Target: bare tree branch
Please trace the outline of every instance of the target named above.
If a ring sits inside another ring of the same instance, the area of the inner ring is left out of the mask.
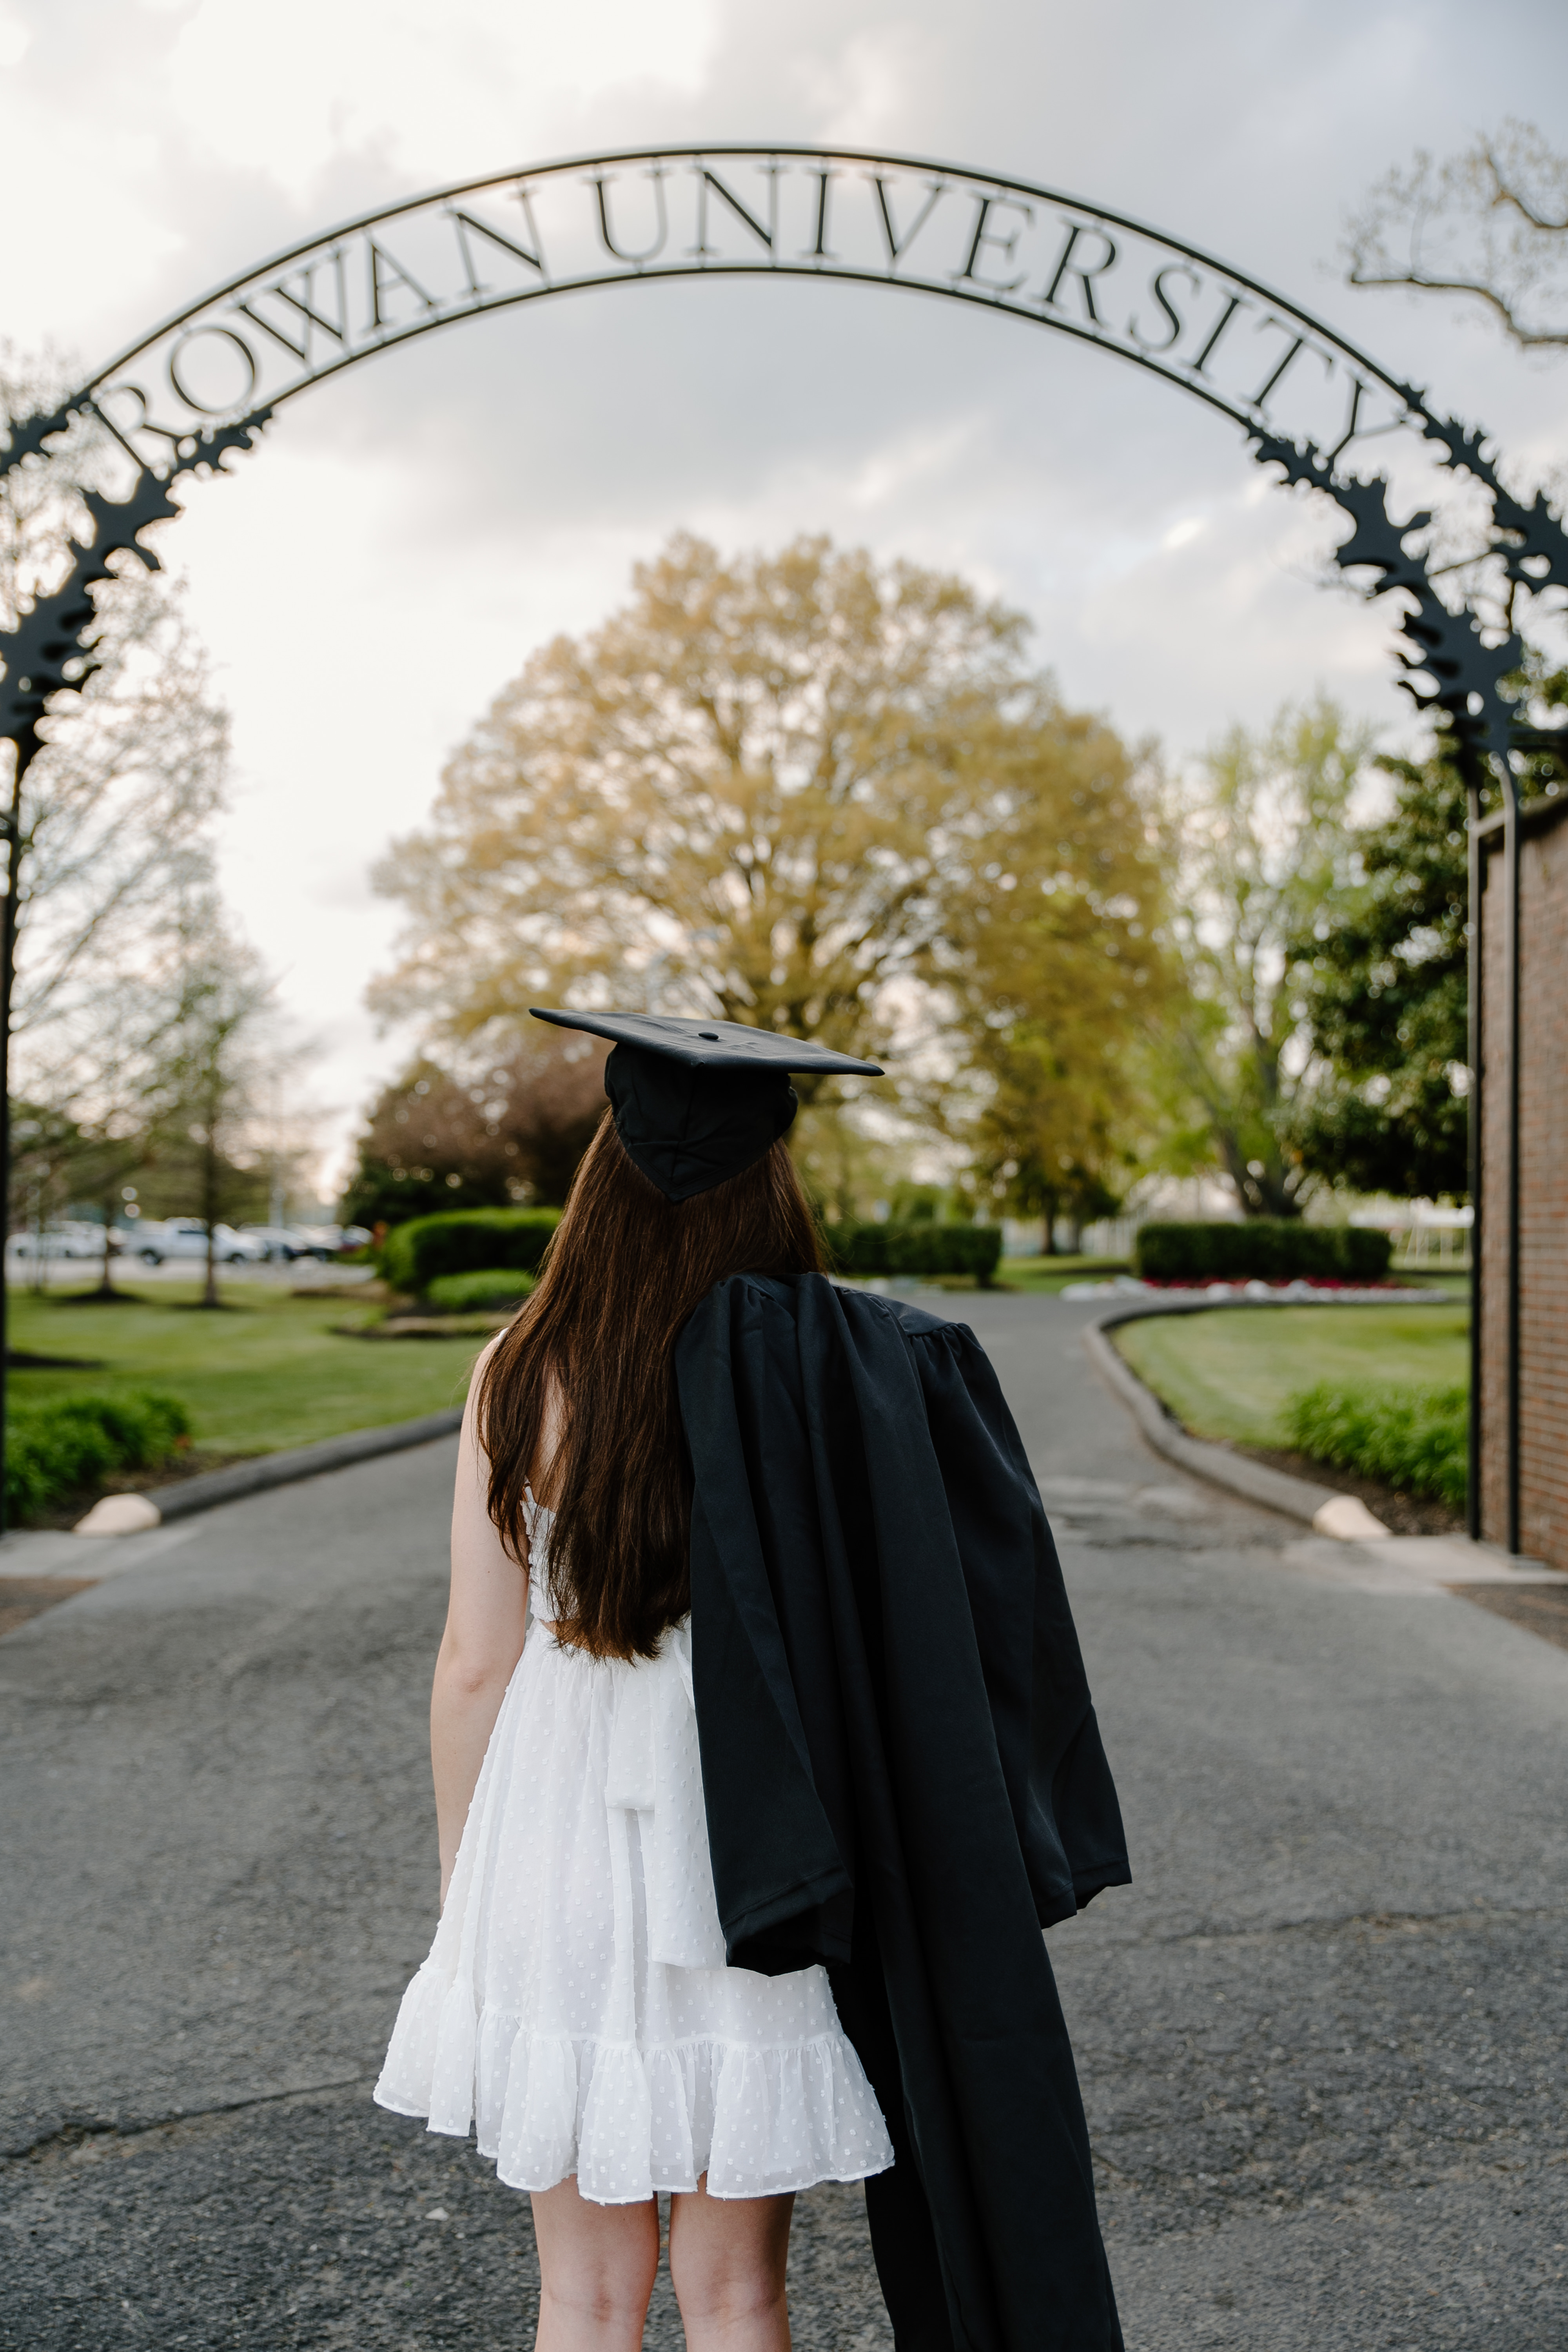
[[[1390,172],[1350,223],[1343,248],[1349,283],[1358,287],[1395,287],[1478,300],[1521,350],[1568,349],[1568,159],[1555,152],[1534,126],[1510,119],[1495,137],[1479,137],[1468,149],[1440,163],[1420,150],[1410,165]]]

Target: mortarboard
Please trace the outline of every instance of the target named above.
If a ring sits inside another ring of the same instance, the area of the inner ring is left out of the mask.
[[[752,1165],[790,1126],[798,1105],[790,1073],[883,1075],[879,1066],[780,1033],[721,1020],[630,1013],[584,1013],[531,1007],[534,1018],[613,1040],[604,1077],[618,1135],[635,1164],[671,1202],[683,1202]]]

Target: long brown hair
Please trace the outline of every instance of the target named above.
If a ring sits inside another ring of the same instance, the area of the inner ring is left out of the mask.
[[[671,1203],[631,1161],[607,1112],[582,1162],[532,1296],[486,1362],[479,1394],[479,1426],[489,1459],[489,1511],[512,1557],[526,1560],[525,1486],[552,1507],[548,1587],[559,1638],[602,1656],[648,1656],[689,1605],[689,1475],[678,1410],[673,1349],[682,1325],[717,1281],[736,1273],[785,1276],[823,1270],[822,1246],[786,1145],[781,1139],[752,1167],[684,1202]],[[560,1436],[546,1458],[543,1434],[553,1417]]]

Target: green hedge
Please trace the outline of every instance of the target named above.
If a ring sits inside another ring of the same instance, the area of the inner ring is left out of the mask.
[[[494,1268],[437,1276],[429,1283],[424,1295],[429,1306],[447,1314],[512,1306],[528,1297],[534,1286],[535,1276],[521,1269]]]
[[[1291,1444],[1315,1458],[1351,1468],[1400,1490],[1437,1497],[1458,1511],[1465,1506],[1468,1482],[1468,1391],[1463,1386],[1434,1391],[1392,1387],[1342,1388],[1324,1383],[1293,1396],[1286,1408]]]
[[[558,1208],[461,1211],[423,1217],[395,1227],[386,1237],[381,1251],[381,1273],[395,1290],[422,1294],[437,1277],[496,1269],[535,1271],[563,1213]]]
[[[6,1424],[5,1482],[7,1513],[14,1523],[36,1517],[61,1500],[122,1470],[155,1467],[170,1459],[179,1439],[190,1433],[189,1415],[180,1399],[161,1391],[133,1391],[112,1395],[68,1394],[15,1407]]]
[[[891,1221],[881,1223],[843,1223],[824,1229],[839,1271],[856,1276],[964,1276],[989,1286],[1002,1254],[1003,1234],[999,1227],[967,1224]]]
[[[1255,1219],[1237,1223],[1150,1222],[1140,1228],[1135,1240],[1134,1262],[1137,1274],[1145,1279],[1174,1281],[1326,1278],[1360,1284],[1379,1281],[1386,1276],[1392,1253],[1392,1236],[1377,1230],[1346,1225],[1310,1225],[1296,1220]]]

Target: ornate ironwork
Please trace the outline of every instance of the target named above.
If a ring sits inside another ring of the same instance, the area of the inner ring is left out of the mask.
[[[1358,526],[1338,562],[1382,568],[1378,588],[1408,587],[1415,600],[1410,667],[1440,680],[1429,700],[1468,740],[1477,733],[1458,679],[1490,667],[1490,648],[1436,596],[1421,560],[1402,544],[1430,518],[1414,517],[1398,530],[1345,465],[1389,436],[1441,443],[1446,465],[1473,474],[1492,498],[1496,541],[1510,578],[1537,593],[1546,572],[1568,583],[1568,535],[1540,497],[1526,509],[1500,484],[1477,435],[1431,414],[1421,394],[1318,319],[1208,253],[1125,216],[1038,184],[920,159],[860,151],[730,146],[638,151],[576,159],[462,184],[365,215],[228,281],[128,347],[49,414],[14,427],[0,473],[37,457],[81,415],[93,415],[154,480],[207,465],[219,439],[363,359],[468,318],[570,291],[668,278],[770,276],[873,283],[979,305],[1094,345],[1185,392],[1238,425],[1263,461],[1338,500]],[[68,582],[51,603],[76,610]],[[1493,757],[1501,740],[1489,720],[1484,731]]]
[[[1333,554],[1341,570],[1374,572],[1370,596],[1398,593],[1407,599],[1398,625],[1407,650],[1395,648],[1405,676],[1398,681],[1420,709],[1439,719],[1469,791],[1470,815],[1468,1056],[1471,1074],[1468,1143],[1473,1299],[1470,1329],[1468,1532],[1481,1534],[1480,1463],[1483,1337],[1480,1307],[1482,1082],[1478,829],[1483,785],[1489,773],[1500,782],[1505,814],[1505,1019],[1508,1128],[1505,1224],[1508,1339],[1506,1509],[1509,1550],[1519,1550],[1521,1473],[1520,1319],[1521,1301],[1518,792],[1509,756],[1521,733],[1501,686],[1523,662],[1523,642],[1511,629],[1486,632],[1473,611],[1452,611],[1436,595],[1423,554],[1408,552],[1405,541],[1432,524],[1426,510],[1396,523],[1387,510],[1387,480],[1336,477],[1317,452],[1257,434],[1258,459],[1280,465],[1287,484],[1304,484],[1336,500],[1355,526]],[[1447,462],[1477,474],[1494,494],[1493,554],[1502,554],[1508,576],[1534,591],[1549,583],[1562,530],[1540,497],[1528,513],[1510,499],[1479,457],[1480,436],[1429,421],[1426,437],[1440,439],[1450,451]],[[1546,566],[1523,575],[1518,568],[1526,550]]]
[[[1471,476],[1490,500],[1489,556],[1516,590],[1568,589],[1568,531],[1539,494],[1527,509],[1504,486],[1479,433],[1432,414],[1421,394],[1310,314],[1209,254],[1123,215],[1032,183],[895,154],[797,147],[656,148],[585,157],[469,181],[367,214],[228,281],[127,348],[52,412],[13,426],[0,471],[48,460],[50,444],[87,416],[106,429],[137,469],[128,499],[87,494],[91,530],[65,581],[1,636],[0,734],[17,743],[17,786],[52,697],[79,688],[91,668],[92,588],[122,549],[156,567],[140,532],[178,511],[167,487],[182,472],[218,472],[283,404],[365,359],[458,321],[570,291],[670,278],[767,276],[870,283],[980,306],[1097,347],[1199,400],[1240,427],[1258,461],[1338,503],[1354,527],[1333,558],[1346,572],[1372,572],[1371,596],[1401,595],[1402,685],[1449,735],[1476,799],[1489,772],[1515,809],[1510,748],[1556,748],[1568,734],[1521,727],[1500,686],[1521,658],[1519,636],[1442,603],[1415,540],[1432,515],[1390,516],[1386,478],[1352,473],[1376,444],[1436,442],[1444,467]],[[1510,1257],[1517,1335],[1517,1146],[1512,1153]],[[1510,1416],[1510,1541],[1517,1542],[1518,1401]],[[8,1034],[9,951],[0,943],[0,1057]],[[1517,829],[1510,814],[1508,874],[1517,877]],[[1517,927],[1510,913],[1516,998]]]
[[[38,745],[37,724],[56,694],[79,691],[98,666],[90,656],[97,615],[91,590],[112,573],[111,556],[129,552],[150,571],[163,568],[158,554],[142,542],[142,531],[182,512],[168,487],[182,473],[221,473],[230,451],[249,449],[270,417],[265,408],[247,418],[193,436],[164,472],[139,471],[128,498],[120,501],[90,489],[81,493],[92,536],[70,541],[74,559],[63,585],[35,602],[10,632],[0,632],[0,653],[6,666],[0,686],[0,738],[18,743],[17,781]],[[24,425],[16,436],[36,450],[44,436]]]

